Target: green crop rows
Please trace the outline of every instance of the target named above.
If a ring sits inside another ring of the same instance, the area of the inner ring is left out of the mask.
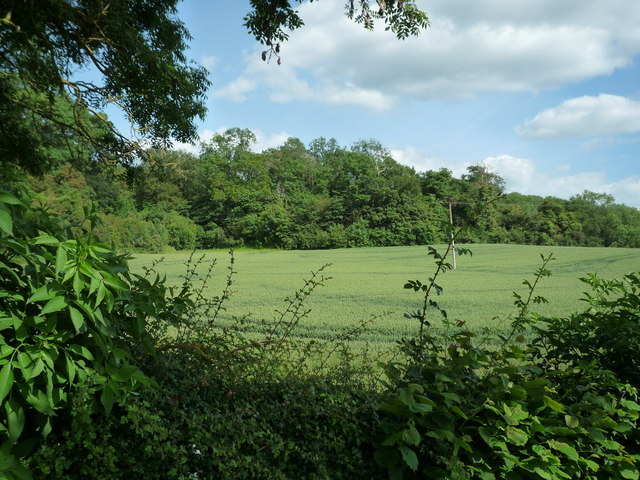
[[[332,264],[323,272],[331,278],[311,296],[307,303],[312,312],[299,325],[294,335],[309,338],[330,339],[345,332],[362,321],[378,316],[361,338],[381,346],[413,333],[417,326],[402,316],[406,311],[416,308],[420,301],[420,295],[402,287],[408,279],[426,281],[434,270],[432,258],[427,255],[426,247],[388,247],[374,248],[303,251],[236,251],[235,256],[237,274],[232,288],[234,292],[219,320],[219,325],[234,325],[233,317],[250,316],[242,328],[251,333],[259,319],[272,319],[285,305],[284,299],[301,287],[305,278],[325,264]],[[448,313],[450,318],[464,320],[471,329],[506,326],[514,311],[512,291],[527,292],[521,283],[524,278],[532,279],[534,270],[540,265],[540,254],[553,253],[556,260],[549,264],[554,276],[544,279],[536,293],[547,298],[550,304],[533,306],[536,312],[550,316],[562,316],[581,309],[585,303],[580,301],[585,286],[577,279],[589,273],[596,273],[605,278],[618,278],[627,273],[640,270],[640,249],[622,249],[501,245],[471,245],[472,256],[458,257],[458,270],[447,272],[439,281],[445,292],[436,300]],[[163,262],[156,267],[173,284],[181,283],[189,253],[165,254]],[[226,277],[229,255],[222,251],[204,252],[209,260],[217,258],[218,262],[207,290],[213,296],[222,291]],[[140,271],[163,255],[138,254],[130,263],[133,271]],[[437,326],[439,314],[432,312],[432,319]]]

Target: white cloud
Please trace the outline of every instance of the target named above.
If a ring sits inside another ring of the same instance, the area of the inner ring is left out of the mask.
[[[534,162],[528,159],[518,158],[507,155],[501,155],[494,157],[488,157],[484,159],[483,163],[485,167],[501,176],[505,181],[506,187],[511,191],[515,191],[525,194],[531,185],[530,183],[536,175],[536,167]]]
[[[640,132],[640,102],[616,95],[601,94],[597,96],[585,96],[567,100],[555,107],[544,110],[533,118],[528,120],[521,126],[516,128],[517,133],[524,138],[533,140],[615,135]]]
[[[379,91],[372,89],[365,89],[358,87],[348,81],[347,83],[341,85],[339,84],[332,85],[325,88],[321,97],[324,98],[327,103],[337,105],[355,105],[378,110],[386,110],[390,108],[392,104],[392,99]]]
[[[252,146],[251,150],[258,153],[270,148],[275,148],[284,144],[292,135],[285,132],[278,132],[266,133],[259,129],[251,129],[256,137],[256,143]],[[196,155],[200,153],[200,144],[210,141],[215,135],[224,133],[229,127],[223,126],[215,130],[205,129],[198,134],[198,139],[194,145],[181,142],[173,142],[173,149],[187,152]]]
[[[554,196],[566,199],[587,190],[614,195],[616,202],[640,208],[640,176],[635,175],[615,181],[609,180],[604,172],[583,172],[572,175],[562,175],[562,169],[558,168],[554,174],[539,171],[537,165],[533,160],[514,157],[507,155],[502,155],[494,157],[487,157],[483,162],[485,166],[502,177],[505,181],[507,191],[542,196]]]
[[[373,33],[344,18],[344,0],[323,0],[322,2],[304,3],[298,8],[306,26],[292,33],[282,48],[283,66],[269,65],[270,74],[254,67],[259,62],[259,49],[249,55],[247,68],[241,78],[267,89],[275,101],[311,100],[324,103],[357,105],[380,109],[388,108],[398,96],[422,99],[464,97],[486,91],[536,91],[611,73],[616,69],[629,65],[640,52],[640,3],[636,0],[563,0],[513,1],[493,0],[433,0],[422,6],[430,13],[431,27],[419,37],[400,42],[380,25]]]
[[[218,62],[219,61],[218,57],[214,55],[209,55],[211,56],[206,56],[202,57],[201,62],[206,69],[210,71],[213,69]]]
[[[257,81],[254,79],[246,77],[239,77],[226,86],[213,92],[213,98],[222,98],[230,101],[239,102],[245,101],[248,93],[256,89]]]
[[[276,148],[284,144],[284,143],[292,136],[285,132],[265,133],[258,129],[252,131],[256,136],[257,141],[252,150],[256,152],[261,152],[268,149],[272,148]]]
[[[430,170],[437,170],[444,168],[450,170],[455,177],[459,177],[466,172],[467,167],[471,165],[469,162],[451,162],[438,158],[429,156],[415,147],[410,146],[403,148],[391,148],[390,151],[392,158],[401,164],[413,167],[419,172]]]
[[[247,100],[247,94],[255,90],[261,85],[270,91],[269,99],[278,103],[287,103],[293,101],[313,101],[340,106],[354,105],[369,108],[375,110],[386,110],[392,105],[393,99],[379,91],[359,87],[350,82],[328,81],[318,87],[312,87],[308,81],[301,79],[295,69],[288,65],[275,66],[262,61],[256,51],[246,58],[247,66],[243,74],[227,85],[213,92],[214,98],[223,98],[230,101],[241,102]]]

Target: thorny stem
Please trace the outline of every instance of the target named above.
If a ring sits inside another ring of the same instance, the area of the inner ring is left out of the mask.
[[[437,268],[434,274],[430,279],[429,285],[425,291],[424,299],[420,317],[419,342],[419,352],[421,356],[424,351],[425,341],[424,328],[425,330],[427,312],[431,291],[436,284],[437,277],[448,268],[445,260],[455,246],[455,240],[462,230],[462,226],[453,231],[452,233],[446,249],[444,255],[436,262]]]
[[[533,284],[532,284],[525,280],[524,284],[528,286],[529,291],[528,296],[525,302],[521,301],[519,295],[517,298],[519,299],[520,307],[518,314],[513,323],[513,326],[509,334],[504,341],[503,346],[509,343],[516,331],[520,330],[523,324],[531,302],[533,299],[533,295],[541,278],[550,275],[550,271],[546,267],[554,258],[552,252],[546,257],[542,256],[543,263],[535,272],[535,276]]]

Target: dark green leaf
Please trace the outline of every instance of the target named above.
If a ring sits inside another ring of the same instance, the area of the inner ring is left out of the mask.
[[[515,445],[522,446],[526,444],[529,438],[527,434],[522,430],[518,428],[512,426],[508,426],[506,432],[508,440]]]
[[[102,404],[107,414],[111,412],[115,399],[114,391],[109,383],[103,389],[102,393],[100,397],[100,401]]]
[[[4,203],[10,205],[19,205],[24,206],[24,203],[20,200],[14,196],[8,193],[3,191],[4,192],[0,192],[0,203]]]
[[[552,439],[547,442],[550,448],[557,450],[564,454],[570,459],[576,461],[580,458],[575,448],[566,443]]]
[[[86,324],[83,316],[81,312],[70,305],[69,308],[70,316],[77,333],[84,333],[86,330]]]
[[[23,370],[23,376],[25,381],[28,381],[40,375],[44,369],[44,363],[41,358],[37,358],[33,367],[28,376]]]
[[[83,286],[83,283],[80,277],[80,273],[76,271],[73,277],[73,281],[72,283],[73,289],[77,296],[80,297]]]
[[[6,363],[0,371],[0,404],[8,394],[12,388],[13,384],[14,376],[12,367],[11,363]]]
[[[536,466],[533,468],[533,472],[535,473],[540,477],[545,480],[556,480],[556,479],[552,473],[548,471],[545,467],[540,466]]]
[[[47,397],[46,393],[36,388],[34,388],[26,397],[27,402],[32,406],[39,412],[45,415],[54,415],[53,406]]]
[[[490,446],[494,445],[496,441],[495,440],[491,435],[488,428],[486,427],[478,427],[478,432],[483,440]]]
[[[623,465],[621,468],[621,476],[626,479],[633,480],[638,480],[639,476],[638,470],[634,467],[630,465]]]
[[[392,446],[399,442],[401,440],[404,433],[403,431],[399,431],[401,432],[396,432],[391,435],[385,439],[382,443],[383,446]]]
[[[23,409],[19,402],[11,398],[6,402],[5,407],[7,418],[7,431],[10,441],[13,443],[17,442],[23,430],[25,422],[25,414]]]
[[[62,310],[68,305],[65,298],[61,296],[53,298],[46,303],[41,312],[41,315],[44,315]]]
[[[418,459],[416,453],[411,449],[405,446],[399,446],[399,450],[405,463],[413,470],[417,470],[418,464]]]
[[[90,351],[85,347],[80,345],[75,344],[71,344],[70,346],[69,344],[68,350],[73,352],[87,359],[88,360],[94,360],[94,358]]]
[[[410,445],[414,445],[415,446],[419,444],[421,440],[420,434],[412,424],[404,432],[402,438],[404,442]]]
[[[398,398],[403,404],[408,406],[411,405],[415,404],[415,400],[413,396],[413,392],[411,391],[407,388],[401,388],[398,392]]]
[[[50,300],[56,296],[56,292],[52,289],[50,285],[44,285],[39,288],[31,295],[27,301],[27,303],[37,302],[46,300]]]
[[[67,371],[68,380],[70,384],[72,384],[75,377],[76,372],[76,368],[74,363],[70,356],[65,352],[65,359]]]
[[[553,410],[564,413],[565,409],[565,408],[562,404],[551,398],[545,395],[543,399],[544,402],[546,406],[547,406]]]
[[[12,219],[10,215],[6,210],[0,209],[0,229],[6,233],[11,235],[13,232],[13,224]]]
[[[52,236],[44,235],[42,236],[37,237],[33,240],[33,244],[38,245],[42,244],[47,245],[56,245],[60,243],[58,239]]]
[[[114,276],[110,275],[104,275],[103,278],[104,283],[114,288],[119,289],[127,289],[127,287],[126,283],[125,283]]]
[[[60,245],[57,250],[56,256],[55,271],[56,275],[57,275],[62,271],[65,266],[67,262],[67,256],[66,249],[61,245]]]
[[[590,470],[594,471],[594,472],[599,470],[599,465],[595,462],[591,460],[583,458],[580,458],[580,462],[584,463]]]
[[[575,429],[579,427],[579,421],[575,416],[569,415],[565,415],[565,421],[566,425],[570,428]]]
[[[621,399],[620,402],[623,406],[629,410],[636,411],[640,411],[640,405],[634,401],[626,399]]]
[[[95,304],[95,308],[97,308],[100,304],[104,298],[106,290],[106,289],[103,283],[100,283],[97,292]]]

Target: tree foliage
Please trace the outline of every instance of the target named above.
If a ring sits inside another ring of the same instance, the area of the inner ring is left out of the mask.
[[[51,135],[63,138],[71,133],[91,144],[96,152],[111,150],[123,163],[131,159],[135,145],[117,131],[100,110],[110,103],[118,105],[138,128],[141,137],[163,145],[172,138],[188,142],[196,135],[194,119],[205,115],[204,94],[209,84],[204,67],[189,64],[184,53],[189,35],[181,22],[175,17],[177,0],[122,0],[111,2],[100,0],[46,0],[35,2],[24,0],[2,1],[0,12],[0,109],[3,141],[0,145],[3,164],[17,164],[32,172],[44,172],[53,161],[41,152],[42,141],[27,142]],[[77,71],[92,67],[98,80],[78,78]],[[94,135],[96,123],[107,129],[108,135]],[[57,104],[65,102],[65,111],[61,112]]]
[[[348,147],[341,146],[334,140],[316,139],[307,146],[293,137],[278,147],[259,153],[254,152],[255,136],[250,130],[236,128],[219,133],[202,145],[198,155],[162,149],[149,150],[151,160],[145,160],[127,170],[128,178],[113,179],[110,171],[89,158],[79,167],[65,163],[41,178],[32,177],[30,183],[37,199],[48,205],[70,225],[82,220],[82,205],[95,201],[105,225],[96,231],[106,242],[114,242],[115,247],[158,252],[168,245],[176,249],[242,246],[300,249],[423,244],[446,241],[449,203],[454,224],[467,226],[459,240],[467,242],[640,247],[640,211],[617,203],[610,196],[587,192],[567,200],[551,197],[526,196],[515,193],[504,194],[504,180],[482,166],[471,166],[460,179],[447,170],[418,172],[395,161],[387,150],[376,140],[361,140]]]
[[[427,14],[417,7],[415,0],[378,0],[374,5],[368,0],[345,0],[345,6],[346,16],[370,30],[374,28],[376,20],[380,20],[386,25],[385,29],[390,30],[400,39],[419,35],[421,31],[429,26],[429,20]],[[280,55],[281,43],[287,40],[289,36],[289,32],[304,26],[304,22],[293,6],[297,3],[302,3],[302,0],[251,0],[252,10],[244,17],[245,25],[250,33],[268,48],[262,54],[262,59],[266,60],[275,55],[280,65]]]

